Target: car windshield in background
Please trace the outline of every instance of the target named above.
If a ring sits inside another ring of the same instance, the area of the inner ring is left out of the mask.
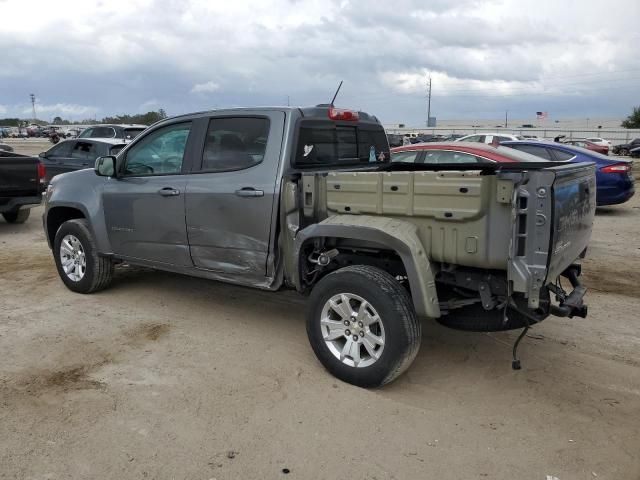
[[[80,136],[80,138],[114,138],[116,135],[115,129],[111,127],[92,127],[94,128],[89,128],[84,131]]]
[[[382,127],[356,125],[352,126],[340,126],[327,122],[310,121],[303,122],[300,128],[300,135],[295,160],[296,165],[306,167],[310,166],[349,165],[371,163],[386,163],[390,161],[390,154],[386,134]]]

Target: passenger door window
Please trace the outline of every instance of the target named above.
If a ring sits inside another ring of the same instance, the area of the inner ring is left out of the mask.
[[[420,152],[416,150],[417,151],[411,151],[397,152],[391,153],[391,160],[392,162],[415,163],[417,157]]]
[[[563,151],[558,150],[554,150],[553,153],[557,161],[567,161],[572,159],[576,157],[575,156],[574,154]]]
[[[233,118],[215,118],[210,120],[202,158],[202,170],[208,172],[218,172],[240,170],[252,167],[261,163],[264,157],[269,133],[270,121],[266,118],[244,117],[235,117]]]
[[[540,146],[524,145],[510,145],[510,147],[518,150],[523,152],[531,154],[542,159],[552,161],[553,159],[549,151],[545,148]]]
[[[473,155],[460,152],[440,150],[426,150],[423,162],[421,163],[432,164],[471,164],[484,163],[484,161]]]
[[[46,158],[52,159],[59,158],[68,157],[72,147],[75,142],[62,142],[46,151]]]
[[[127,153],[124,171],[125,176],[169,175],[181,173],[185,151],[190,130],[191,122],[175,124],[160,128],[144,137],[136,144],[131,147]]]
[[[73,148],[70,155],[73,160],[74,158],[74,163],[87,164],[91,161],[97,157],[95,144],[88,142],[77,141]]]

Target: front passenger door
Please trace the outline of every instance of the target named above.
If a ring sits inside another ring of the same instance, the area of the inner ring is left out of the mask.
[[[117,256],[183,267],[192,265],[187,242],[184,205],[185,199],[186,179],[183,173],[193,153],[192,139],[190,135],[191,122],[183,122],[157,128],[139,139],[126,152],[118,167],[120,174],[117,179],[108,179],[105,185],[103,197],[106,226],[113,251]]]

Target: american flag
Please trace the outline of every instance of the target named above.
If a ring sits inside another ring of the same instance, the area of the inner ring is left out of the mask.
[[[537,119],[546,119],[548,117],[548,113],[546,112],[538,111],[537,113],[536,111]]]

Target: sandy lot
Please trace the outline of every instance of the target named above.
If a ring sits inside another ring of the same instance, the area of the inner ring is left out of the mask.
[[[566,479],[640,479],[640,195],[630,203],[598,211],[590,255],[584,263],[590,312],[587,320],[551,318],[532,329],[521,348],[522,371],[511,371],[510,352],[516,333],[486,334],[456,332],[426,321],[421,352],[409,372],[381,390],[364,390],[339,382],[324,371],[308,345],[304,325],[305,300],[292,292],[268,293],[143,269],[120,267],[111,289],[87,297],[69,292],[59,280],[40,225],[41,208],[35,209],[25,226],[0,225],[0,478],[55,479],[69,478],[228,479],[322,478],[389,479],[545,479],[547,474]]]

